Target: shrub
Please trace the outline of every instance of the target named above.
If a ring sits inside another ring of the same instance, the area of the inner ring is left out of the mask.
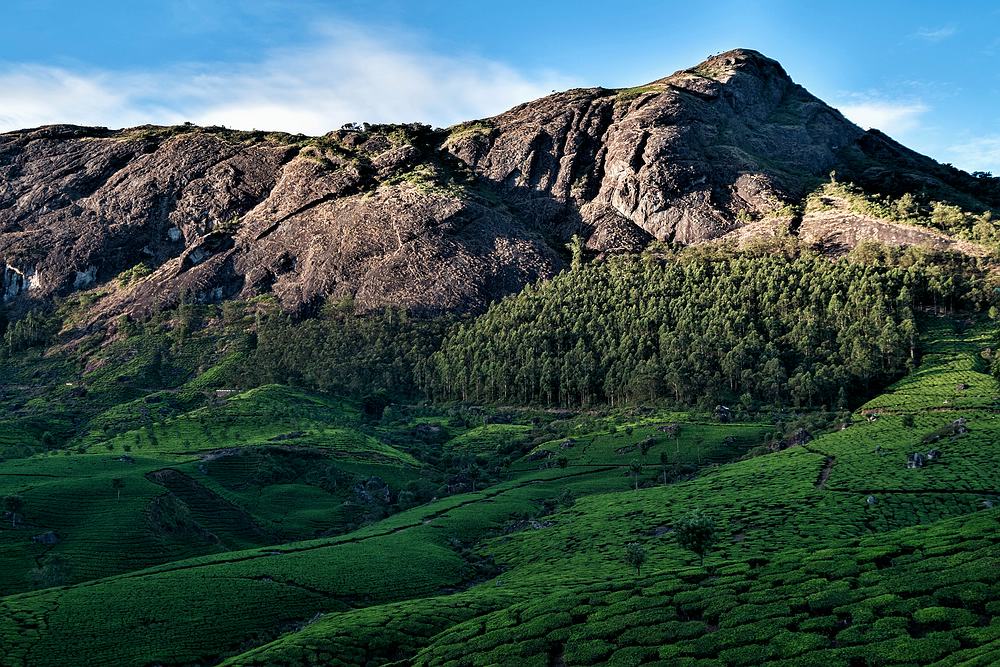
[[[814,633],[806,632],[793,632],[785,631],[778,634],[771,640],[771,644],[775,649],[778,655],[783,658],[791,658],[823,647],[829,644],[829,640],[825,637]]]
[[[125,287],[151,274],[153,270],[146,264],[141,262],[121,273],[115,278],[120,287]]]
[[[869,659],[876,664],[895,663],[919,663],[923,664],[932,662],[957,651],[961,646],[958,640],[949,634],[943,633],[933,633],[921,638],[903,637],[873,644],[865,647],[864,652]]]
[[[807,601],[810,608],[814,611],[824,611],[848,604],[853,600],[853,594],[846,582],[836,582],[826,590],[808,596]]]
[[[944,230],[952,230],[958,228],[964,227],[966,222],[966,215],[959,207],[941,202],[934,202],[932,206],[931,217],[931,222],[936,226]]]
[[[914,620],[921,624],[938,626],[955,627],[974,625],[977,621],[976,615],[964,609],[960,609],[945,607],[931,607],[917,610],[913,615]]]
[[[568,665],[573,663],[586,665],[599,663],[606,659],[614,650],[614,646],[602,640],[587,640],[568,643],[563,657]]]

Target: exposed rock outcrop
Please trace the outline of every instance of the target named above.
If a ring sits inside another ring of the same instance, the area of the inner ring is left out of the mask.
[[[487,178],[526,195],[543,194],[571,204],[562,216],[570,221],[576,218],[593,229],[591,245],[602,249],[637,245],[650,238],[691,243],[718,237],[740,225],[740,214],[766,214],[802,193],[808,179],[827,172],[838,163],[838,152],[855,142],[865,133],[792,81],[778,63],[755,52],[739,50],[713,57],[696,67],[631,90],[586,89],[561,93],[521,106],[449,139],[447,148]]]
[[[833,168],[873,187],[898,190],[920,183],[976,205],[1000,205],[1000,195],[978,189],[976,179],[905,149],[878,132],[864,132],[792,81],[778,63],[752,51],[737,49],[638,88],[617,91],[600,88],[572,90],[527,103],[498,116],[438,131],[419,125],[348,128],[318,138],[198,127],[107,129],[51,126],[0,135],[0,259],[3,301],[13,304],[107,284],[113,288],[93,307],[93,318],[152,310],[175,302],[185,293],[203,302],[273,292],[288,310],[306,311],[328,298],[352,297],[362,310],[398,305],[415,311],[472,310],[562,268],[569,237],[580,233],[593,251],[638,251],[655,239],[690,244],[728,236],[800,197]],[[853,221],[833,220],[834,233],[817,217],[801,229],[818,243],[849,244],[872,236],[924,242],[893,230],[858,231]],[[113,280],[142,262],[144,268]]]

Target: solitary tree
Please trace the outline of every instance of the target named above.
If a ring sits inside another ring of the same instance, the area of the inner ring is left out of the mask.
[[[121,478],[112,478],[112,488],[117,491],[117,496],[116,501],[120,499],[121,490],[125,487],[124,480]]]
[[[34,588],[40,589],[63,585],[69,577],[69,567],[65,560],[57,554],[48,557],[43,564],[29,571],[29,581]]]
[[[582,238],[578,235],[574,234],[567,246],[571,253],[571,269],[575,271],[580,269],[583,264],[583,260],[584,246]]]
[[[674,423],[667,426],[667,432],[673,440],[675,445],[675,454],[679,462],[679,440],[680,428],[679,424]]]
[[[641,572],[641,567],[645,562],[647,558],[647,554],[640,544],[636,542],[626,543],[624,559],[626,564],[636,568],[636,573],[638,577]]]
[[[4,507],[9,514],[11,519],[12,527],[16,527],[19,516],[24,507],[24,498],[18,495],[9,495],[4,498]]]
[[[683,517],[675,523],[675,533],[680,546],[698,555],[703,566],[705,554],[716,539],[716,528],[713,519],[701,511],[695,511]]]
[[[907,192],[902,195],[896,202],[896,212],[898,217],[904,220],[908,220],[914,218],[919,212],[918,206],[915,198],[911,193]]]
[[[663,483],[664,487],[667,483],[667,473],[669,461],[668,460],[668,456],[665,451],[661,451],[659,457],[661,467],[661,471]]]
[[[471,463],[466,470],[466,475],[470,482],[472,492],[477,491],[477,482],[483,475],[482,469],[474,463]]]
[[[630,472],[633,477],[634,483],[634,487],[637,492],[638,489],[639,481],[639,477],[642,471],[642,464],[638,461],[632,461],[629,466]]]
[[[363,397],[362,402],[362,410],[365,416],[376,421],[381,419],[386,408],[391,404],[391,400],[388,394],[385,390],[379,390]]]
[[[41,437],[41,442],[43,446],[47,449],[53,449],[56,445],[56,440],[52,433],[46,430]]]

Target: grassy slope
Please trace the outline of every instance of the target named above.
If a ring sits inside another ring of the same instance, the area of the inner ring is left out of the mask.
[[[779,453],[736,463],[711,465],[753,445],[763,426],[684,423],[682,415],[643,418],[610,432],[582,432],[564,449],[561,439],[541,445],[567,458],[566,467],[537,470],[539,463],[523,459],[512,478],[477,493],[450,497],[407,511],[345,536],[202,556],[67,587],[10,595],[0,600],[0,662],[7,664],[64,664],[80,654],[102,664],[185,663],[235,654],[228,664],[324,664],[411,659],[429,663],[488,664],[519,655],[521,663],[632,664],[659,659],[671,664],[749,664],[788,658],[799,664],[845,664],[855,655],[885,664],[923,663],[947,656],[988,655],[1000,639],[1000,593],[993,579],[999,548],[996,511],[982,511],[982,502],[997,497],[996,382],[984,374],[977,353],[990,333],[985,326],[959,336],[944,323],[930,329],[931,344],[920,370],[865,407],[885,413],[872,423],[857,413],[852,427]],[[716,518],[721,536],[704,569],[676,544],[668,528],[679,512],[701,506]],[[644,468],[646,487],[634,492],[625,470],[638,453],[629,449],[650,436],[656,439],[644,460],[658,462],[661,450],[681,461],[708,464],[702,475],[690,481],[654,487],[657,469]],[[159,426],[156,447],[135,450],[137,472],[164,457],[185,474],[197,475],[197,464],[168,442],[184,441],[184,416]],[[539,519],[538,527],[509,533],[511,516],[533,514],[568,488],[580,498],[573,505]],[[103,484],[108,454],[42,458],[45,465],[94,465],[84,478]],[[640,541],[650,555],[640,579],[621,562],[625,542]],[[959,417],[967,419],[970,433],[924,446],[922,437]],[[905,469],[906,452],[942,449],[943,459],[921,470]],[[259,445],[292,429],[263,420],[239,427],[260,435]],[[477,585],[476,563],[487,554],[504,569],[500,575]],[[920,396],[914,427],[904,428],[899,415],[912,396]],[[481,450],[487,429],[453,443],[453,448]],[[676,441],[656,428],[664,421],[682,422]],[[102,507],[133,502],[130,480],[120,502],[106,498]],[[221,495],[228,489],[219,476],[211,487]]]
[[[85,453],[55,452],[0,463],[0,496],[16,494],[25,499],[20,524],[0,523],[0,589],[4,594],[27,588],[29,570],[46,558],[57,554],[69,566],[68,582],[89,580],[201,554],[275,543],[336,530],[346,522],[345,501],[351,498],[353,482],[376,475],[397,489],[421,473],[418,461],[362,432],[356,407],[284,387],[267,386],[236,395],[220,405],[200,408],[168,420],[116,436],[105,444],[90,446]],[[262,466],[271,463],[254,453],[267,450],[287,452],[297,465],[295,479],[263,477]],[[299,479],[302,468],[322,464],[330,460],[341,474],[337,488],[312,485]],[[47,547],[29,539],[50,531],[59,535],[59,543]],[[120,494],[111,484],[114,478],[124,481]],[[169,478],[157,475],[158,471],[171,471]],[[302,450],[315,453],[303,461]],[[184,505],[177,517],[178,500]]]
[[[416,657],[419,664],[488,664],[516,660],[520,663],[631,664],[660,660],[665,664],[744,664],[788,660],[788,664],[849,664],[853,657],[885,665],[978,659],[982,665],[998,658],[1000,639],[1000,590],[992,573],[1000,557],[997,511],[983,511],[982,501],[1000,496],[996,481],[1000,427],[989,411],[1000,391],[976,361],[992,330],[984,329],[959,337],[944,324],[931,329],[931,343],[917,382],[908,377],[875,402],[902,392],[919,392],[941,412],[919,411],[913,428],[902,428],[898,415],[869,422],[859,412],[852,427],[778,454],[723,466],[689,482],[634,492],[594,493],[548,519],[555,525],[492,539],[482,546],[508,568],[498,579],[456,596],[324,616],[303,630],[231,660],[229,664],[335,664],[338,657],[347,665],[371,657],[378,647],[425,647]],[[721,540],[703,569],[692,555],[679,549],[669,533],[655,535],[680,512],[693,507],[705,507],[720,522]],[[960,416],[968,419],[970,434],[933,444],[945,453],[941,461],[921,470],[907,470],[904,454],[927,449],[922,436]],[[624,543],[639,540],[651,556],[639,580],[620,562]],[[959,373],[981,399],[955,411],[953,373]],[[565,482],[584,492],[593,477]],[[579,441],[563,453],[587,456]],[[618,450],[604,446],[600,458]]]

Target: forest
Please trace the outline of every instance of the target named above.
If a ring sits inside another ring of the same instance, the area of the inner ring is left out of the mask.
[[[986,309],[996,296],[985,283],[985,273],[973,259],[916,249],[894,250],[864,244],[840,261],[790,247],[778,253],[771,245],[738,253],[703,248],[619,256],[598,262],[574,262],[571,269],[495,304],[478,317],[417,319],[394,309],[363,317],[355,316],[350,301],[328,306],[319,316],[298,322],[276,313],[261,322],[244,383],[283,382],[320,390],[362,394],[383,391],[400,397],[573,407],[647,402],[707,409],[717,405],[847,408],[850,396],[865,397],[916,365],[917,317],[922,312],[947,313],[963,307]]]

